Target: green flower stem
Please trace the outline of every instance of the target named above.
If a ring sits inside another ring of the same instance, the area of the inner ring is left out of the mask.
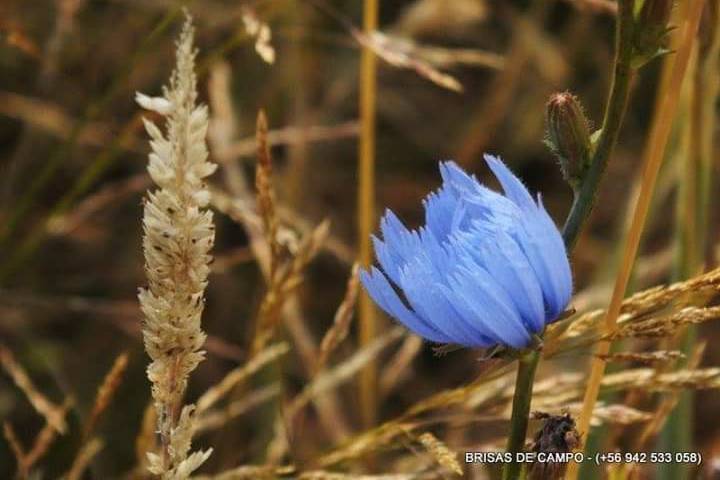
[[[582,227],[587,219],[595,204],[597,192],[608,161],[616,145],[628,101],[631,81],[636,70],[632,64],[633,47],[632,40],[634,19],[633,12],[634,0],[619,0],[616,25],[614,74],[606,108],[601,131],[590,160],[590,166],[583,179],[563,228],[563,239],[569,255],[573,250]],[[539,350],[533,350],[520,358],[514,395],[507,451],[514,455],[523,450],[526,437],[534,377],[541,354]],[[522,464],[513,462],[506,465],[503,471],[503,480],[513,480],[523,478]]]
[[[518,370],[514,392],[510,430],[507,446],[507,451],[514,455],[523,451],[526,437],[533,385],[536,370],[541,354],[540,349],[533,349],[523,355],[519,360]],[[514,457],[512,462],[504,465],[502,480],[515,480],[524,477],[523,463],[516,463]]]
[[[593,208],[596,200],[597,191],[608,161],[612,154],[617,141],[628,101],[631,81],[635,71],[632,65],[633,48],[632,43],[632,33],[634,21],[633,12],[633,0],[619,0],[618,5],[618,11],[616,23],[616,53],[612,83],[603,121],[601,132],[590,161],[590,166],[577,193],[563,230],[563,238],[569,251],[573,249],[583,225]]]

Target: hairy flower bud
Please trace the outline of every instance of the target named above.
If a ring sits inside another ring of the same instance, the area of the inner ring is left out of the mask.
[[[590,125],[577,98],[568,92],[553,94],[549,99],[546,110],[546,144],[557,157],[564,177],[574,190],[578,188],[588,166],[591,148]]]
[[[674,2],[673,0],[645,0],[637,16],[636,21],[633,39],[634,54],[633,55],[633,62],[636,68],[638,68],[655,58],[669,52],[664,46],[669,29],[668,24]]]

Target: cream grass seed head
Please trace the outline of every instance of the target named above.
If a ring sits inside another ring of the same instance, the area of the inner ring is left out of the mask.
[[[144,120],[146,129],[151,138],[148,171],[158,189],[149,192],[144,207],[143,230],[143,246],[148,287],[140,290],[139,299],[144,316],[143,335],[146,350],[152,361],[148,367],[148,377],[152,383],[152,394],[157,412],[162,449],[162,455],[149,454],[151,472],[165,479],[186,479],[210,454],[209,450],[188,455],[193,431],[193,405],[180,408],[188,377],[205,355],[201,349],[207,335],[201,330],[201,319],[214,235],[212,212],[206,209],[210,195],[204,180],[217,166],[207,161],[208,153],[205,139],[208,126],[208,112],[206,106],[197,104],[197,80],[194,70],[196,53],[193,46],[194,29],[188,16],[177,43],[177,64],[162,97],[151,97],[138,93],[136,99],[141,106],[165,117],[165,133],[150,120]]]

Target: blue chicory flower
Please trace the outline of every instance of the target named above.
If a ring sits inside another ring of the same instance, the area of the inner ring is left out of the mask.
[[[503,345],[521,349],[529,344],[533,334],[539,333],[565,310],[572,293],[572,276],[564,243],[557,228],[543,206],[539,195],[536,203],[518,178],[497,158],[486,155],[485,160],[504,190],[504,196],[485,187],[453,162],[440,162],[443,186],[424,200],[426,224],[415,231],[407,229],[392,211],[388,210],[381,221],[382,241],[373,235],[375,251],[382,270],[373,266],[370,272],[361,271],[361,280],[368,293],[381,308],[415,333],[431,341],[474,347]]]

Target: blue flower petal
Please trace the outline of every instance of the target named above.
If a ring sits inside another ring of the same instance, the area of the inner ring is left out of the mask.
[[[543,292],[532,267],[527,257],[514,239],[504,231],[494,228],[488,221],[479,221],[474,223],[474,229],[457,235],[452,239],[456,248],[465,252],[476,262],[477,268],[485,268],[488,272],[505,291],[518,311],[523,322],[532,332],[537,333],[541,331],[545,324],[545,317],[543,297]]]
[[[442,283],[438,281],[428,258],[417,257],[403,269],[401,276],[401,286],[412,308],[420,316],[427,319],[432,319],[435,327],[450,338],[455,343],[471,346],[487,346],[487,337],[473,320],[463,317],[445,295]]]
[[[370,273],[364,270],[360,271],[360,279],[367,292],[371,297],[386,313],[400,321],[409,329],[419,335],[432,341],[440,343],[453,343],[452,339],[427,323],[404,305],[392,287],[383,273],[373,266]]]
[[[441,188],[440,190],[429,194],[423,202],[425,209],[425,215],[426,225],[440,241],[446,239],[453,229],[454,225],[458,220],[455,218],[458,211],[458,199],[445,188]]]
[[[485,160],[501,184],[506,195],[510,199],[523,210],[525,214],[523,221],[527,235],[521,236],[526,240],[521,242],[526,246],[526,252],[531,258],[537,275],[542,278],[543,290],[550,317],[554,318],[558,316],[566,306],[572,291],[572,280],[564,244],[557,228],[542,204],[540,197],[536,203],[520,180],[498,158],[485,154]]]
[[[471,318],[483,328],[486,334],[497,343],[519,348],[525,347],[529,343],[530,337],[517,312],[512,306],[512,302],[505,292],[498,289],[489,273],[482,269],[476,269],[472,271],[463,268],[457,272],[450,281],[450,287],[448,293],[454,302],[464,313],[467,318]]]
[[[500,183],[505,193],[506,197],[513,201],[520,209],[526,212],[534,212],[537,208],[537,206],[526,188],[523,184],[507,167],[500,159],[491,155],[485,155],[484,159]]]

